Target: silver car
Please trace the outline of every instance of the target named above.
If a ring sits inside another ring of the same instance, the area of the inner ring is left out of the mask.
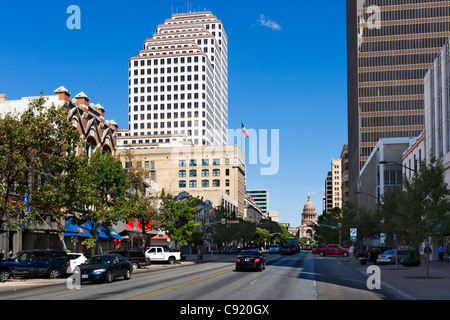
[[[270,244],[269,250],[269,254],[276,254],[281,252],[281,248],[280,246],[276,244],[272,244],[271,246]]]
[[[395,264],[396,262],[396,251],[394,250],[387,250],[378,256],[377,261],[377,263],[381,265],[386,264]],[[397,264],[401,264],[402,259],[408,256],[408,252],[404,250],[398,250],[398,259]]]

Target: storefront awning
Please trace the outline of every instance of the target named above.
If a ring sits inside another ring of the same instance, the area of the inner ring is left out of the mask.
[[[89,237],[90,235],[91,227],[89,223],[86,223],[81,226],[73,224],[68,219],[65,223],[65,229],[64,236],[74,236]],[[111,226],[107,227],[102,226],[99,231],[98,238],[105,239],[111,239],[122,240],[122,238]]]

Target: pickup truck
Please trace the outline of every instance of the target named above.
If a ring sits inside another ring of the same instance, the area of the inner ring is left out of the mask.
[[[147,259],[148,258],[149,258],[151,262],[167,262],[171,264],[175,264],[176,262],[181,260],[181,253],[172,251],[171,249],[165,246],[151,246],[151,247],[147,249],[145,253]]]
[[[318,254],[323,257],[323,256],[328,255],[341,255],[345,257],[349,257],[349,249],[347,248],[343,248],[337,244],[327,244],[326,246],[317,248],[315,251],[316,254]]]

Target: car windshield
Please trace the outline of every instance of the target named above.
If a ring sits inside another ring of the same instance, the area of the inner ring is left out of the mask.
[[[89,265],[104,264],[110,264],[113,259],[113,256],[93,256],[95,257],[90,257],[86,262],[85,264]]]
[[[280,247],[278,245],[274,244],[269,247]]]
[[[395,254],[395,251],[393,250],[389,250],[382,253],[384,255],[390,255]]]

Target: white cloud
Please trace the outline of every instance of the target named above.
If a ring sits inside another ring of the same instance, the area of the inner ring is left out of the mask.
[[[266,19],[264,15],[262,14],[261,14],[258,20],[257,20],[261,26],[267,27],[273,30],[279,31],[281,30],[281,26],[279,24],[272,20]]]

